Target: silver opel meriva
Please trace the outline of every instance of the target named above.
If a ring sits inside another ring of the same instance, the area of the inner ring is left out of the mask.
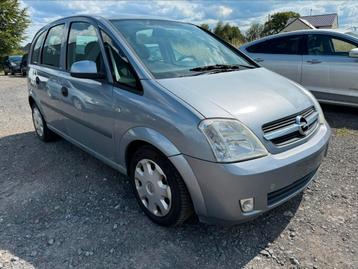
[[[130,177],[135,195],[143,211],[156,223],[168,226],[182,223],[195,212],[202,221],[235,223],[250,219],[286,201],[299,193],[310,183],[327,151],[330,134],[330,129],[316,100],[310,93],[299,85],[283,77],[256,65],[251,59],[212,34],[192,24],[164,20],[141,18],[125,18],[110,20],[89,16],[76,16],[58,20],[41,29],[36,35],[31,47],[28,75],[29,100],[37,136],[47,142],[57,134]]]

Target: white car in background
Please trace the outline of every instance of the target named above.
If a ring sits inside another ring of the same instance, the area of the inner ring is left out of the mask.
[[[243,45],[240,50],[265,67],[286,77],[295,81],[311,91],[320,102],[354,106],[358,107],[358,32],[338,30],[301,30],[269,36]]]

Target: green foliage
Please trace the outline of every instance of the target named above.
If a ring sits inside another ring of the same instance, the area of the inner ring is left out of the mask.
[[[211,31],[211,30],[208,24],[203,23],[203,24],[200,25],[200,27],[206,30]]]
[[[231,44],[236,47],[243,43],[245,39],[239,28],[236,26],[232,26],[228,23],[224,24],[223,22],[219,21],[215,27],[213,31],[215,34]]]
[[[270,18],[264,25],[263,34],[264,36],[278,33],[286,26],[287,22],[290,18],[296,18],[300,17],[300,14],[295,12],[289,11],[287,12],[280,12],[273,14]]]
[[[30,22],[27,12],[26,8],[21,8],[18,0],[1,0],[0,3],[0,56],[8,54],[19,49],[21,41],[23,41],[25,37],[24,34],[26,29]]]
[[[247,42],[251,42],[252,41],[260,38],[264,36],[263,35],[264,25],[259,23],[253,23],[250,27],[246,32],[245,34],[245,38]]]

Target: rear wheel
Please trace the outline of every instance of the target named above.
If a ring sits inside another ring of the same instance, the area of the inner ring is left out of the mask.
[[[172,226],[179,225],[186,221],[193,213],[193,209],[190,197],[185,185],[179,173],[171,163],[168,158],[159,152],[154,148],[150,146],[144,146],[135,152],[130,165],[130,177],[134,192],[140,206],[147,216],[154,222],[160,225],[167,226]]]
[[[36,133],[39,138],[43,141],[47,142],[53,140],[53,139],[55,136],[55,134],[48,128],[46,123],[40,111],[36,105],[34,103],[32,106],[32,117],[35,130]]]

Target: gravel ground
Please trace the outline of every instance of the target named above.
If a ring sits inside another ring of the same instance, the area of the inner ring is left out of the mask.
[[[124,176],[62,139],[46,144],[37,139],[34,132],[27,100],[26,81],[23,77],[0,77],[0,268],[194,268],[358,268],[358,223],[357,219],[358,173],[358,110],[339,107],[324,107],[326,117],[333,129],[333,135],[328,156],[319,170],[317,178],[303,194],[251,222],[231,227],[207,225],[192,221],[179,228],[164,228],[151,223],[140,210],[131,191],[129,182]]]

